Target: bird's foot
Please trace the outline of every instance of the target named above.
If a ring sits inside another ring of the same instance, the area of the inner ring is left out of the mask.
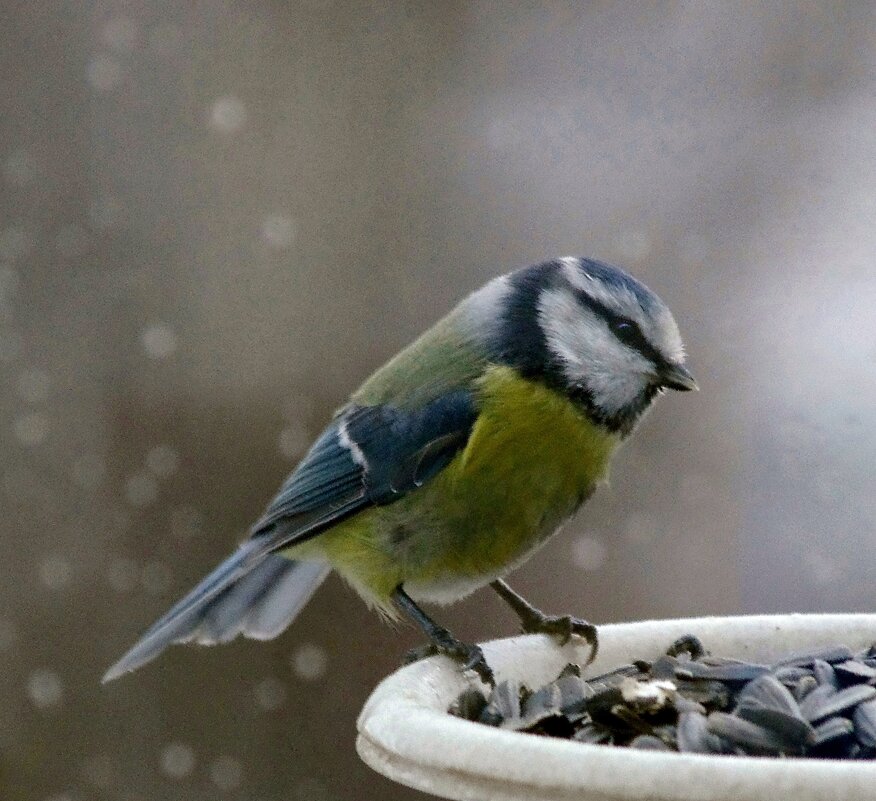
[[[473,670],[487,685],[495,686],[495,678],[492,670],[486,661],[480,646],[467,644],[458,640],[446,629],[433,621],[405,592],[400,585],[393,593],[392,597],[398,609],[413,619],[422,629],[432,642],[428,645],[415,649],[406,655],[406,661],[415,661],[437,653],[444,654],[460,664],[463,670]]]
[[[408,650],[404,655],[403,660],[404,665],[412,664],[435,655],[439,653],[438,649],[433,643],[427,643]]]
[[[450,637],[446,642],[439,643],[429,643],[410,650],[405,654],[404,661],[406,665],[437,654],[442,654],[459,663],[462,670],[473,670],[483,682],[491,687],[495,686],[495,679],[492,669],[487,663],[482,650],[480,646],[467,644]]]
[[[521,620],[523,632],[528,634],[533,633],[543,633],[552,636],[562,645],[568,644],[573,634],[582,637],[591,647],[591,653],[587,664],[593,663],[598,651],[598,633],[595,625],[585,620],[568,615],[552,616],[534,610]]]

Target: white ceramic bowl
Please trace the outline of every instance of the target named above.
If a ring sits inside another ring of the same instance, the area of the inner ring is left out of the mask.
[[[400,783],[440,797],[462,801],[644,801],[876,801],[876,764],[868,762],[679,754],[590,745],[498,729],[452,717],[445,711],[469,681],[445,657],[434,657],[396,671],[376,688],[359,717],[357,751],[373,769]],[[656,659],[676,637],[690,633],[698,636],[713,654],[769,662],[788,652],[818,645],[845,644],[856,650],[876,641],[876,615],[780,615],[639,622],[600,626],[600,656],[587,672],[593,676],[635,659]],[[499,680],[512,677],[535,687],[552,680],[568,661],[583,662],[588,652],[585,646],[570,644],[561,648],[545,637],[537,634],[485,643],[484,651]]]

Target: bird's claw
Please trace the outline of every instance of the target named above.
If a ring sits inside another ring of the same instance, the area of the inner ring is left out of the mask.
[[[591,646],[591,653],[587,663],[592,663],[597,654],[599,645],[597,629],[595,625],[585,620],[568,615],[554,616],[540,614],[523,622],[522,629],[524,633],[544,633],[557,639],[560,645],[566,645],[574,634],[581,637]]]
[[[477,674],[483,682],[491,687],[495,686],[495,678],[492,670],[486,661],[482,649],[477,645],[470,645],[456,640],[445,645],[438,645],[430,643],[411,649],[405,654],[404,663],[410,664],[437,654],[443,654],[459,664],[463,671],[471,670]]]
[[[460,660],[466,658],[462,665],[462,670],[471,670],[475,672],[485,684],[494,687],[496,682],[492,669],[488,664],[481,648],[477,645],[463,645],[463,653],[460,654]]]
[[[435,655],[439,653],[437,646],[432,643],[428,643],[408,650],[403,657],[403,664],[407,665],[415,663],[424,659]]]

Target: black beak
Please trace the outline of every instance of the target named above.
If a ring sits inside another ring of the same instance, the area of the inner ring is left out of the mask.
[[[694,378],[687,368],[680,364],[670,364],[660,369],[657,377],[661,386],[678,391],[698,391],[699,388]]]

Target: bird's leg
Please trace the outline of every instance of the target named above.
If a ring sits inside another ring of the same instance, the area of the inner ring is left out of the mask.
[[[532,606],[525,599],[510,588],[508,584],[500,579],[496,579],[490,585],[512,609],[521,621],[523,633],[544,633],[556,637],[561,645],[565,645],[573,634],[581,636],[591,647],[591,653],[588,661],[588,665],[595,659],[598,649],[598,637],[596,627],[587,621],[567,615],[559,616],[549,616]]]
[[[487,663],[480,646],[467,644],[458,640],[447,630],[432,620],[399,586],[394,592],[392,597],[397,608],[411,618],[421,628],[431,641],[432,647],[428,649],[416,649],[413,654],[415,660],[436,652],[443,654],[460,663],[464,670],[474,670],[487,685],[495,686],[495,679],[492,670]]]

